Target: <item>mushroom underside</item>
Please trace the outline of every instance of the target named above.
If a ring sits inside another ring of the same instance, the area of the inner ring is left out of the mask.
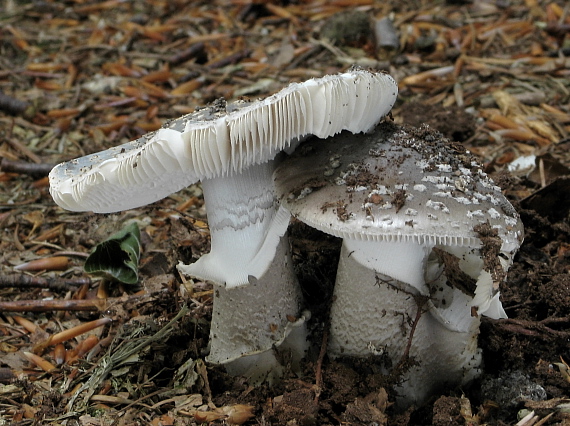
[[[198,181],[242,172],[252,165],[270,161],[281,151],[306,135],[331,136],[345,129],[355,133],[368,131],[390,110],[397,97],[397,86],[393,78],[386,74],[355,69],[342,74],[330,75],[300,83],[293,83],[272,96],[255,102],[239,101],[229,104],[221,101],[164,124],[158,131],[149,133],[134,141],[57,165],[50,173],[50,193],[57,204],[69,210],[105,213],[120,211],[149,204]]]

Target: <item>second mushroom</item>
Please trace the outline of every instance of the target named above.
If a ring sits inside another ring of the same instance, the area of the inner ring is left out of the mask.
[[[282,204],[298,219],[320,230],[343,238],[343,242],[331,310],[329,354],[335,357],[348,356],[365,357],[377,355],[384,359],[385,373],[398,366],[401,381],[396,387],[400,406],[422,402],[439,388],[467,383],[478,374],[481,357],[477,342],[481,314],[497,319],[507,317],[499,299],[499,287],[523,238],[523,229],[517,213],[472,155],[459,144],[452,143],[426,126],[418,129],[383,122],[369,135],[340,134],[324,142],[314,139],[308,140],[290,157],[279,165],[274,174],[275,185]]]

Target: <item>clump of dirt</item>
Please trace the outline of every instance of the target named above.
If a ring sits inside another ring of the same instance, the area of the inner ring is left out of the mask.
[[[372,34],[369,14],[359,11],[350,11],[348,12],[342,12],[334,15],[325,22],[320,32],[320,36],[337,45],[360,46],[372,41]]]
[[[403,122],[412,126],[418,127],[425,123],[442,133],[446,137],[453,141],[462,142],[467,140],[474,135],[476,127],[476,122],[474,116],[468,113],[462,108],[456,106],[444,107],[438,104],[428,106],[419,102],[412,101],[407,103],[401,111],[401,115]]]
[[[398,213],[404,205],[406,200],[406,193],[404,190],[400,190],[394,193],[391,201],[393,205],[394,205],[396,209],[396,213]]]
[[[372,173],[362,166],[361,168],[357,168],[354,173],[347,174],[345,178],[346,185],[349,187],[359,187],[361,186],[370,187],[374,185],[378,182],[379,178],[378,174]]]
[[[449,396],[440,396],[434,404],[433,409],[434,415],[433,413],[432,426],[447,426],[453,424],[461,424],[465,421],[461,411],[461,402],[460,398]]]

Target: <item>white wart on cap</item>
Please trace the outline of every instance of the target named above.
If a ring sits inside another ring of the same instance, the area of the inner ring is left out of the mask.
[[[499,299],[498,286],[503,280],[523,237],[523,228],[517,213],[471,155],[460,145],[451,143],[426,127],[415,129],[382,123],[369,135],[340,134],[325,141],[314,139],[306,140],[294,154],[279,165],[274,174],[276,191],[283,206],[300,220],[320,230],[344,238],[332,305],[329,355],[367,356],[386,352],[395,365],[399,362],[408,342],[402,330],[412,331],[404,318],[414,318],[418,308],[412,295],[428,297],[429,312],[422,315],[413,337],[410,354],[419,365],[410,370],[399,389],[402,404],[422,402],[436,386],[462,384],[476,376],[481,357],[477,347],[477,337],[481,314],[497,318],[506,316]]]

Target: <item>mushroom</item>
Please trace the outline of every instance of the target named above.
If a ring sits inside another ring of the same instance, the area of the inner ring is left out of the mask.
[[[391,364],[401,366],[407,354],[413,362],[396,389],[400,406],[422,402],[438,388],[466,383],[477,376],[481,357],[477,344],[481,314],[497,319],[506,317],[499,298],[499,287],[523,238],[523,228],[517,213],[470,153],[459,144],[450,142],[426,126],[417,129],[383,122],[371,134],[361,135],[340,134],[323,142],[316,139],[306,140],[294,154],[277,166],[274,176],[276,191],[281,202],[296,218],[317,229],[343,238],[331,312],[329,353],[332,357],[349,356],[363,357],[384,354]]]
[[[214,282],[215,296],[209,360],[216,363],[229,363],[248,355],[255,355],[253,359],[272,358],[271,349],[284,341],[295,326],[302,328],[303,318],[300,312],[301,296],[290,266],[287,243],[284,237],[290,214],[276,203],[271,177],[274,167],[274,158],[284,149],[292,150],[307,134],[328,137],[345,129],[354,133],[368,131],[390,110],[396,98],[397,87],[393,79],[385,74],[353,69],[345,73],[293,84],[264,100],[250,102],[241,100],[230,104],[222,101],[167,123],[159,130],[123,145],[58,165],[50,172],[50,191],[57,204],[69,210],[107,213],[138,207],[158,200],[201,179],[211,235],[211,252],[190,265],[179,265],[180,272]],[[234,365],[256,364],[251,359]],[[261,300],[262,305],[254,306],[254,300]],[[257,375],[262,367],[252,369]]]

